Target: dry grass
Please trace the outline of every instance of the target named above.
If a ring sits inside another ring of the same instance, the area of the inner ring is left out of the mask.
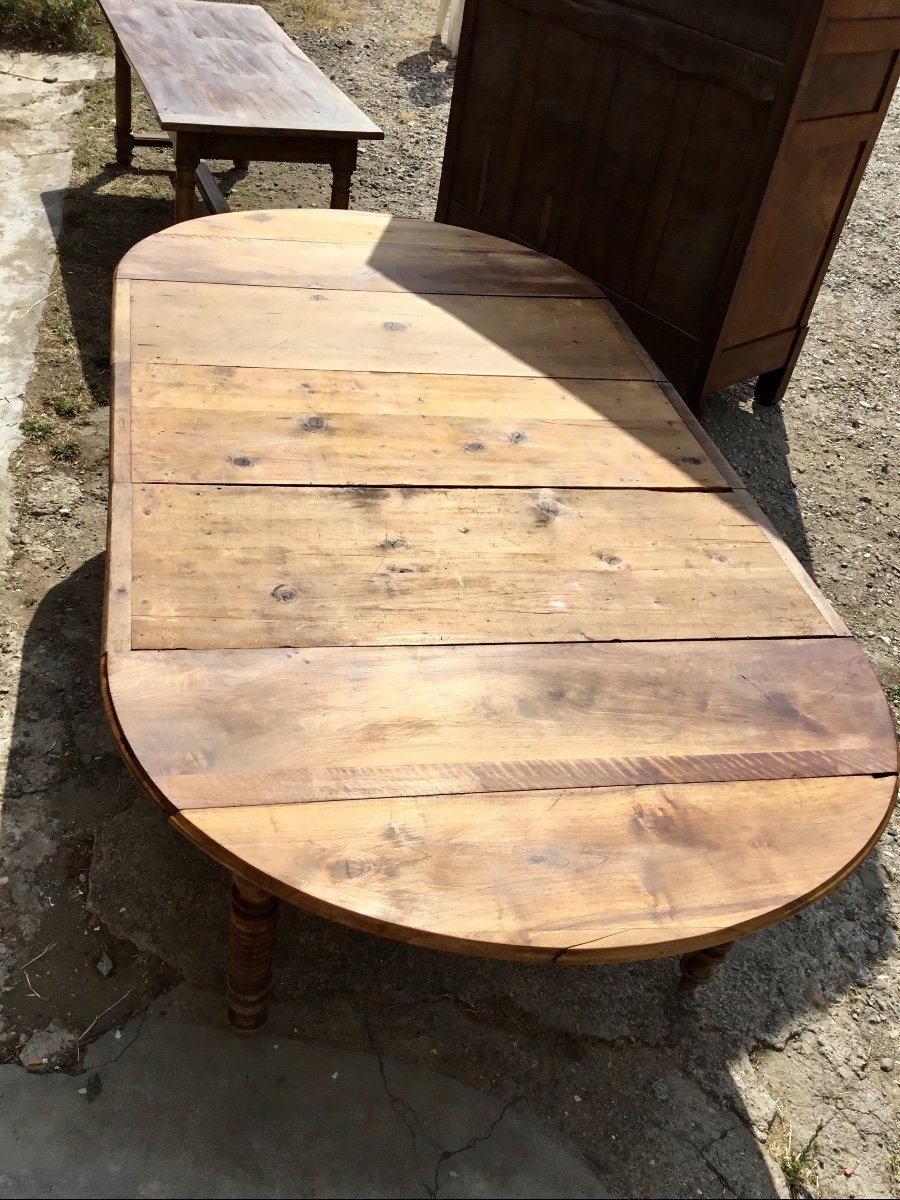
[[[52,51],[85,50],[94,45],[98,13],[93,0],[0,0],[0,47],[7,49],[38,49]]]
[[[352,20],[356,14],[353,6],[338,0],[294,0],[290,6],[296,20],[302,22],[302,27],[308,29],[329,29],[337,27]]]
[[[821,1152],[818,1141],[826,1121],[820,1120],[812,1134],[806,1142],[799,1146],[795,1145],[792,1127],[779,1109],[768,1138],[768,1149],[781,1167],[792,1196],[806,1196],[816,1192],[818,1186],[820,1158]]]
[[[0,0],[0,49],[32,49],[50,51],[95,50],[111,52],[111,40],[94,0]],[[356,6],[346,0],[263,0],[263,6],[288,34],[317,29],[330,30],[351,22],[357,14]],[[259,0],[238,0],[238,2],[255,3]]]
[[[262,3],[268,14],[290,34],[301,30],[332,29],[351,22],[358,14],[355,5],[347,0],[238,0],[247,3]]]

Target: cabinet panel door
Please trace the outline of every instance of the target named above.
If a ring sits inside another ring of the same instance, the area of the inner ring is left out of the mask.
[[[707,32],[716,10],[708,4],[628,3],[594,0],[576,4],[561,0],[471,0],[465,84],[453,103],[464,107],[454,120],[444,179],[444,212],[484,230],[505,234],[572,264],[600,283],[617,300],[640,309],[692,340],[701,337],[736,222],[757,173],[782,68],[772,59]],[[764,5],[768,20],[791,21],[783,7]],[[684,21],[667,20],[659,13],[678,7]]]

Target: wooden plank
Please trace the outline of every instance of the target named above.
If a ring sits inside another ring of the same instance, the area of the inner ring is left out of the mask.
[[[822,119],[797,121],[789,135],[790,156],[787,160],[788,167],[795,166],[794,160],[799,156],[825,152],[843,146],[863,146],[877,137],[881,117],[880,113],[851,113]],[[816,221],[821,221],[824,216],[819,216]],[[867,156],[869,148],[864,148]]]
[[[144,482],[366,485],[415,485],[724,488],[720,470],[685,428],[656,384],[642,381],[553,380],[531,377],[422,375],[185,367],[168,364],[136,364],[133,369],[135,405],[132,421],[133,478]]]
[[[333,803],[196,810],[176,815],[172,823],[208,853],[293,902],[338,921],[412,943],[498,957],[583,963],[648,958],[733,939],[796,911],[826,892],[855,866],[875,841],[892,807],[893,779],[864,777],[844,778],[480,794]]]
[[[132,284],[133,361],[209,365],[359,371],[530,376],[543,375],[572,378],[646,378],[646,371],[615,329],[607,313],[608,303],[600,300],[455,296],[426,297],[405,293],[312,292],[302,289],[210,284],[185,284],[136,280]]]
[[[591,641],[830,635],[832,630],[756,524],[728,493],[527,489],[349,489],[140,485],[134,489],[132,645],[140,649]]]
[[[532,253],[527,248],[509,240],[450,225],[357,210],[303,209],[272,209],[230,213],[224,219],[213,216],[165,230],[165,237],[197,239],[201,237],[273,240],[283,243],[331,241],[340,244],[362,243],[370,246],[428,246],[434,249],[480,249],[490,251]]]
[[[606,785],[702,782],[895,773],[898,745],[886,701],[864,653],[848,638],[797,640],[341,649],[131,652],[107,657],[108,683],[119,724],[145,774],[176,808],[228,807],[358,798],[549,789]]]
[[[832,0],[830,11],[830,15],[833,20],[843,19],[880,18],[900,18],[900,0]]]
[[[859,165],[865,148],[862,142],[835,141],[837,143],[818,150],[796,150],[776,167],[722,335],[722,346],[765,339],[768,328],[795,329],[802,324],[815,292],[808,274],[813,263],[823,271],[835,242],[836,227],[843,207],[848,206],[860,176]],[[780,362],[758,361],[754,370],[765,371],[786,362],[787,350]],[[843,124],[831,120],[797,125],[797,135],[805,128]],[[746,348],[727,351],[727,357],[739,360]],[[722,366],[715,368],[710,376],[719,379]],[[760,342],[759,350],[769,352],[765,342]]]
[[[778,333],[743,341],[738,340],[748,332],[753,332],[760,327],[749,326],[745,322],[758,320],[758,310],[753,307],[749,293],[747,298],[738,295],[740,307],[736,306],[726,332],[728,341],[736,341],[735,345],[723,345],[716,356],[708,376],[708,387],[710,391],[718,390],[760,372],[776,369],[786,361],[797,336],[797,326],[803,297],[793,297],[794,325]],[[748,272],[755,266],[758,274],[769,265],[762,259],[759,251],[755,263],[749,265]],[[759,285],[754,279],[751,284],[756,288],[755,295],[759,296]]]
[[[100,0],[101,6],[126,55],[144,85],[162,127],[167,130],[205,132],[231,131],[304,135],[323,134],[334,137],[381,138],[384,133],[320,71],[260,6],[191,0]]]
[[[891,76],[896,56],[892,49],[859,54],[835,54],[819,56],[813,66],[799,101],[798,120],[810,120],[841,116],[847,114],[870,113],[878,109]]]
[[[822,46],[822,54],[861,53],[900,48],[900,14],[873,19],[868,18],[858,19],[833,20],[828,23]]]
[[[281,242],[257,238],[225,237],[194,238],[189,244],[179,236],[161,236],[140,243],[127,254],[119,267],[120,277],[181,282],[244,284],[323,290],[435,293],[455,295],[601,297],[596,285],[568,266],[531,251],[435,248],[430,246],[372,245],[361,242]]]

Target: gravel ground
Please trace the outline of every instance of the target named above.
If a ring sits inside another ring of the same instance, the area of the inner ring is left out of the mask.
[[[566,1131],[621,1196],[764,1196],[786,1194],[780,1162],[824,1196],[897,1196],[900,1177],[900,1007],[900,879],[894,829],[866,865],[828,900],[741,945],[719,983],[685,1007],[673,1001],[670,962],[559,972],[438,955],[368,938],[292,911],[285,919],[272,1031],[365,1046],[437,1067],[480,1088],[522,1096],[533,1111]],[[0,843],[0,1046],[11,1059],[50,1023],[60,1065],[77,1063],[77,1035],[109,1005],[90,1033],[96,1037],[160,996],[200,1020],[220,1011],[224,880],[220,870],[172,834],[129,778],[107,734],[95,682],[106,501],[109,304],[112,269],[128,247],[170,220],[171,192],[161,157],[141,150],[132,174],[112,170],[112,94],[108,83],[92,86],[76,131],[74,181],[65,202],[65,224],[26,405],[30,436],[17,456],[14,555],[0,607],[0,696],[18,696]],[[754,410],[747,386],[711,398],[705,424],[862,642],[895,704],[900,700],[900,631],[897,626],[900,410],[897,399],[900,105],[894,105],[822,292],[807,343],[783,410]],[[385,142],[362,147],[352,205],[427,218],[433,214],[452,77],[446,58],[429,52],[435,3],[360,1],[358,19],[327,32],[301,31],[286,0],[276,12],[301,45],[386,130]],[[326,205],[328,180],[319,168],[263,165],[222,176],[234,207]],[[790,1159],[822,1123],[824,1128],[800,1167]],[[24,975],[21,965],[51,947]]]

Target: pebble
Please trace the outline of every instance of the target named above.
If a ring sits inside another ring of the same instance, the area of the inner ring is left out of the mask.
[[[883,1072],[891,1072],[894,1068],[895,1063],[893,1059],[887,1057],[880,1059],[880,1067]]]

